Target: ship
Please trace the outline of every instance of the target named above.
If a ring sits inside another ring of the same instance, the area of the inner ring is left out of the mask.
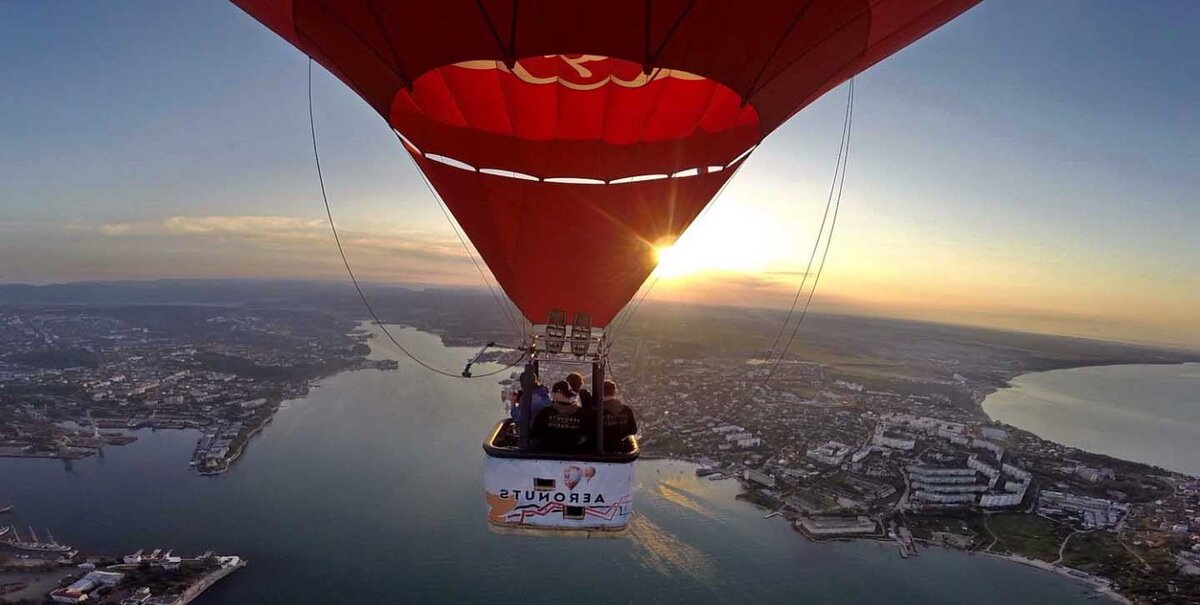
[[[30,540],[23,540],[15,526],[11,526],[4,532],[0,532],[0,544],[12,550],[34,553],[47,554],[58,554],[68,559],[78,552],[70,546],[57,543],[51,534],[47,542],[41,542],[31,527],[29,531],[30,535]]]

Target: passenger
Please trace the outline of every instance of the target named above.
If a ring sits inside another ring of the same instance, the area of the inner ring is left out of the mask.
[[[550,406],[551,400],[551,395],[547,387],[539,381],[535,381],[535,385],[531,392],[530,421],[532,422],[542,410]]]
[[[522,397],[523,391],[519,390],[506,390],[504,394],[505,409],[509,416],[511,421],[504,430],[503,436],[504,446],[510,446],[519,443],[520,402]]]
[[[636,434],[638,429],[635,417],[631,407],[618,398],[616,384],[610,380],[605,380],[603,387],[604,450],[608,452],[626,452],[628,447],[624,442],[626,438]]]
[[[532,428],[532,436],[537,442],[539,449],[556,452],[572,452],[580,450],[586,444],[589,428],[595,425],[588,421],[587,415],[582,413],[582,408],[574,401],[576,394],[566,381],[559,381],[551,388],[552,404],[538,414]]]
[[[585,410],[590,410],[594,411],[595,400],[590,391],[584,388],[584,376],[578,372],[572,372],[566,376],[566,382],[570,385],[571,389],[578,394],[581,406]]]
[[[523,390],[508,390],[506,393],[505,404],[510,416],[513,421],[519,421],[519,408],[523,393]]]

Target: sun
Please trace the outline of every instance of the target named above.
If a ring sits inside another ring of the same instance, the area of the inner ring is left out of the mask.
[[[772,260],[775,244],[763,237],[765,229],[746,229],[744,237],[738,237],[742,233],[729,229],[730,222],[715,228],[701,226],[697,229],[690,230],[676,241],[659,242],[654,248],[657,262],[656,275],[661,278],[672,279],[697,276],[707,273],[756,273],[764,270]]]
[[[690,273],[692,268],[687,266],[687,262],[680,250],[675,246],[671,244],[655,246],[655,252],[657,264],[657,275],[664,278],[672,278],[681,276]]]

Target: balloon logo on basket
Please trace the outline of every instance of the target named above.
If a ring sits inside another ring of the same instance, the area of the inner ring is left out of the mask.
[[[596,468],[589,466],[583,468],[583,475],[589,483],[596,473]]]
[[[579,467],[572,465],[564,468],[563,473],[564,482],[568,489],[572,491],[582,478],[584,471]]]

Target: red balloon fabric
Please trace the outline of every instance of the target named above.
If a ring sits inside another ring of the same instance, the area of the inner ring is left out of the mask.
[[[605,326],[635,293],[656,265],[655,246],[674,241],[715,195],[749,152],[773,129],[826,92],[964,12],[979,0],[592,0],[432,0],[412,3],[375,0],[232,0],[237,5],[334,73],[373,107],[399,135],[503,287],[529,321],[543,324],[551,310],[589,314],[594,326]]]

